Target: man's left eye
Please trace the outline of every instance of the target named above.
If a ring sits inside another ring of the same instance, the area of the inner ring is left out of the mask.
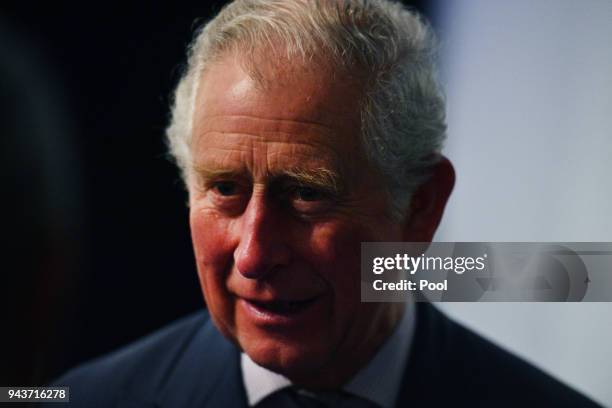
[[[297,187],[294,191],[295,198],[302,201],[317,201],[323,199],[324,194],[320,191],[314,188],[308,187]]]
[[[298,213],[312,215],[321,214],[329,210],[333,202],[331,194],[323,190],[313,187],[299,186],[290,189],[289,200],[288,204]]]

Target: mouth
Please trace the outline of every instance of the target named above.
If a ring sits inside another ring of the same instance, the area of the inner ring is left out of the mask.
[[[304,310],[316,301],[316,297],[304,300],[292,301],[274,301],[264,302],[249,300],[246,301],[258,309],[270,313],[282,315],[290,315],[298,313]]]
[[[311,314],[309,311],[313,311],[321,296],[316,296],[303,300],[281,300],[261,301],[242,298],[240,302],[250,317],[256,321],[263,324],[289,324],[297,322]]]

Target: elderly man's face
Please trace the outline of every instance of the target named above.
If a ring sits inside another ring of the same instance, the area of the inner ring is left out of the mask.
[[[277,69],[265,88],[256,84],[233,57],[228,57],[207,70],[202,76],[196,102],[192,151],[194,166],[190,182],[190,225],[200,281],[212,319],[225,336],[233,340],[257,363],[294,379],[304,379],[318,372],[341,378],[342,367],[357,361],[380,343],[398,318],[397,308],[388,305],[360,302],[360,243],[364,241],[397,241],[402,239],[401,228],[385,216],[388,206],[379,177],[366,165],[360,146],[359,86],[349,80],[336,78],[324,70]]]

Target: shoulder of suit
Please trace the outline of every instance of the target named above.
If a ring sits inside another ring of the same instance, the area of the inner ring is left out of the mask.
[[[571,406],[596,407],[597,405],[570,387],[521,358],[457,323],[434,310],[432,318],[438,320],[436,334],[437,352],[438,380],[444,379],[442,388],[446,390],[456,403],[463,396],[471,402],[485,401],[496,406],[546,406],[567,407]]]
[[[118,350],[78,366],[53,382],[56,386],[70,386],[71,400],[86,400],[99,406],[116,405],[114,399],[126,394],[139,394],[146,395],[162,386],[184,352],[190,345],[196,335],[204,326],[212,324],[206,311],[200,311],[170,324]]]

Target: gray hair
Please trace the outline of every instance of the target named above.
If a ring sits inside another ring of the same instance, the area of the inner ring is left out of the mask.
[[[187,182],[191,164],[190,149],[193,117],[198,81],[206,67],[231,51],[242,51],[241,55],[255,56],[255,51],[263,51],[295,61],[312,62],[317,58],[323,58],[337,66],[366,73],[361,113],[362,142],[369,160],[385,178],[392,205],[391,214],[400,219],[409,204],[412,193],[428,177],[431,168],[439,159],[439,153],[446,135],[444,99],[436,78],[433,59],[435,40],[428,24],[417,14],[399,3],[386,0],[236,0],[223,8],[217,16],[198,30],[189,49],[186,70],[175,91],[170,125],[167,129],[167,139],[170,151]]]

